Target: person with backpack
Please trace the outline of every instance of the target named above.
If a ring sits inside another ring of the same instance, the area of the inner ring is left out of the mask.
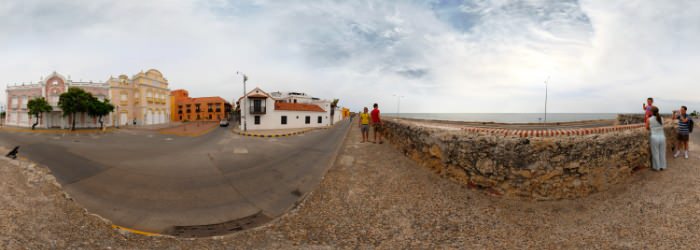
[[[688,151],[689,135],[693,131],[694,123],[692,119],[687,113],[687,107],[682,105],[679,111],[673,111],[674,115],[673,119],[678,119],[678,142],[677,147],[676,145],[677,150],[674,155],[674,159],[675,158],[679,157],[681,153],[681,149],[684,149],[684,158],[688,160]]]

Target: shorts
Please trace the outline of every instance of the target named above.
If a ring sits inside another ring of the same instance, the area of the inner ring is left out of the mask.
[[[689,134],[678,134],[678,140],[681,142],[688,142],[689,140]]]
[[[374,123],[373,125],[375,133],[376,132],[382,132],[383,128],[381,123]]]
[[[367,124],[362,124],[361,127],[361,132],[369,132],[369,125]]]

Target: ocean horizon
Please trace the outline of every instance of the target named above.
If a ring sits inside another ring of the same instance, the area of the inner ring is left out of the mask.
[[[456,121],[479,122],[513,123],[535,123],[544,122],[544,113],[401,113],[398,115],[395,113],[383,113],[384,116],[408,118],[418,119]],[[546,120],[548,122],[567,122],[593,120],[605,120],[616,119],[618,113],[548,113]]]

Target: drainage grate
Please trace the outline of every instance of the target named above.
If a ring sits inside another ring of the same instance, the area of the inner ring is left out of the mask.
[[[239,231],[252,228],[269,221],[271,218],[262,213],[264,212],[260,211],[255,214],[249,216],[234,220],[216,224],[189,226],[176,226],[166,233],[174,236],[191,238],[192,237],[205,237],[229,234]]]

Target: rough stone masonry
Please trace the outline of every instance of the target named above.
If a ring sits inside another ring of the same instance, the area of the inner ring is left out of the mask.
[[[533,133],[523,136],[516,133],[488,133],[488,129],[450,130],[420,126],[419,123],[396,120],[386,120],[385,131],[387,139],[406,155],[421,165],[432,169],[440,175],[467,186],[482,189],[492,194],[507,197],[523,197],[545,200],[582,197],[592,193],[604,190],[632,175],[636,170],[650,167],[650,154],[648,132],[639,126],[611,127],[604,129],[580,129],[583,135],[558,134],[554,136],[536,136],[541,133]],[[668,123],[665,127],[668,144],[667,150],[669,156],[676,139],[674,123]]]

